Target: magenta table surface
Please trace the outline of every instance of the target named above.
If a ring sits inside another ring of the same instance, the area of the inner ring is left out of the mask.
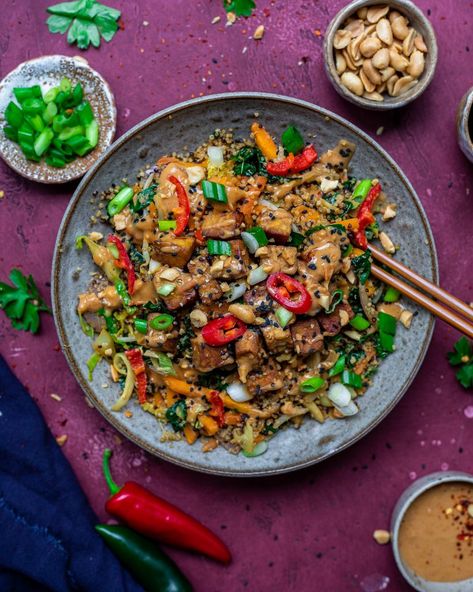
[[[43,316],[43,330],[39,336],[13,331],[2,312],[0,316],[0,351],[37,401],[53,434],[69,436],[63,448],[99,518],[108,520],[103,508],[107,493],[100,471],[100,456],[105,445],[115,447],[114,471],[119,483],[128,478],[138,481],[201,519],[229,542],[235,560],[228,569],[198,557],[170,551],[194,583],[197,592],[299,592],[404,591],[410,589],[397,572],[389,546],[378,546],[372,539],[373,530],[388,527],[391,510],[401,491],[417,477],[433,471],[452,469],[473,471],[473,397],[457,384],[445,355],[459,334],[438,321],[426,361],[404,399],[380,426],[350,449],[317,466],[285,476],[254,480],[236,480],[198,474],[155,459],[124,439],[88,406],[59,348],[52,317]],[[315,103],[346,117],[374,137],[381,126],[385,130],[377,139],[405,171],[417,191],[428,214],[438,250],[442,286],[469,302],[473,300],[473,171],[456,144],[455,111],[462,96],[473,83],[473,3],[468,0],[419,0],[415,2],[429,14],[439,40],[439,65],[432,85],[419,100],[405,109],[384,114],[363,111],[342,100],[331,87],[322,68],[323,33],[333,15],[346,3],[342,0],[258,0],[256,15],[227,28],[220,0],[108,0],[123,11],[124,28],[110,43],[82,54],[109,81],[118,103],[118,136],[152,113],[191,97],[228,91],[263,91],[292,95]],[[52,254],[57,230],[75,185],[49,187],[27,182],[0,163],[0,191],[1,280],[14,265],[33,273],[48,301]],[[0,12],[0,73],[2,77],[22,61],[46,54],[79,55],[79,50],[69,47],[62,36],[49,34],[45,22],[47,0],[12,0]],[[258,24],[266,25],[262,42],[250,38]],[[223,21],[212,26],[211,20],[219,14]],[[50,397],[53,392],[61,396],[60,402]]]

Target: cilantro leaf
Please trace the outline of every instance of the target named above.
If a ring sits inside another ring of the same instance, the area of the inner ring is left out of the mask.
[[[473,353],[472,348],[466,337],[462,336],[454,345],[454,351],[447,353],[448,360],[451,365],[459,365],[473,360]]]
[[[102,4],[94,0],[78,0],[73,2],[64,2],[46,8],[51,15],[46,22],[51,33],[67,34],[67,40],[70,45],[76,43],[80,49],[87,49],[91,43],[95,47],[100,47],[100,37],[109,42],[118,30],[117,20],[122,16],[120,11]]]
[[[18,269],[12,269],[9,275],[9,278],[13,286],[0,282],[0,309],[3,309],[8,318],[12,321],[12,325],[15,329],[27,331],[35,333],[39,330],[40,322],[39,311],[51,312],[43,300],[35,283],[31,275],[27,277]]]
[[[256,7],[254,0],[224,0],[224,7],[227,12],[234,12],[236,16],[242,16],[247,17],[251,16],[252,12]]]
[[[456,373],[456,377],[460,383],[464,388],[473,388],[473,363],[462,366],[463,367]]]

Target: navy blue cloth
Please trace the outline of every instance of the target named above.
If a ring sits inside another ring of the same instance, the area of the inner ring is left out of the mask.
[[[49,431],[37,406],[0,356],[0,592],[99,592],[143,592],[143,590],[121,566],[94,529],[97,519],[87,501],[66,459]]]

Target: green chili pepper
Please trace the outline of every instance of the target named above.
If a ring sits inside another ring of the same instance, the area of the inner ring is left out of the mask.
[[[137,331],[143,334],[146,334],[148,329],[148,323],[146,319],[140,318],[136,318],[134,321],[134,326]]]
[[[96,525],[96,530],[122,563],[132,574],[139,584],[148,592],[192,592],[192,586],[185,576],[181,573],[176,565],[168,556],[163,553],[155,543],[126,527],[117,525]]]
[[[134,193],[132,188],[127,186],[123,186],[119,191],[112,199],[108,204],[107,211],[110,217],[114,216],[123,210],[128,204],[132,200]]]
[[[357,315],[352,319],[351,319],[350,323],[353,328],[359,331],[363,331],[370,327],[370,323],[366,318],[361,315]]]
[[[328,373],[329,377],[332,377],[337,375],[341,373],[345,368],[346,361],[346,357],[345,355],[341,355],[337,360],[334,366],[330,369]]]
[[[174,318],[171,314],[163,313],[153,318],[149,322],[150,327],[156,330],[164,330],[168,328],[174,323]]]
[[[301,392],[311,393],[316,391],[325,385],[325,380],[320,377],[316,376],[306,380],[300,383],[299,387]]]

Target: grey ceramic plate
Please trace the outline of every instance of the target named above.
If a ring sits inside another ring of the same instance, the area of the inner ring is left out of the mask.
[[[116,127],[116,109],[113,94],[108,84],[103,77],[90,67],[84,58],[58,55],[49,55],[24,62],[7,75],[0,83],[0,128],[4,125],[4,112],[9,102],[14,99],[13,88],[39,84],[43,91],[58,85],[63,77],[67,77],[75,84],[81,82],[86,97],[90,102],[99,126],[100,134],[97,147],[85,157],[78,158],[63,168],[50,167],[43,161],[39,163],[27,160],[17,144],[7,139],[4,134],[0,132],[0,156],[14,171],[31,180],[48,184],[64,183],[82,177],[113,141]]]
[[[198,146],[216,128],[233,128],[238,136],[246,137],[255,115],[278,137],[288,123],[296,124],[306,138],[312,138],[319,152],[334,146],[341,137],[357,143],[357,151],[352,162],[352,173],[359,177],[376,177],[381,179],[384,189],[398,204],[398,216],[390,224],[389,233],[402,247],[399,259],[429,279],[437,281],[437,260],[431,231],[421,204],[412,187],[395,162],[369,137],[347,121],[323,109],[303,101],[275,95],[252,93],[238,93],[212,96],[183,103],[152,116],[123,135],[93,167],[79,185],[64,216],[58,235],[53,265],[52,289],[54,313],[60,340],[71,369],[88,397],[108,421],[127,437],[149,452],[178,464],[200,471],[231,476],[257,476],[287,472],[316,463],[351,445],[379,423],[402,397],[419,369],[429,344],[433,328],[433,319],[420,309],[410,331],[400,330],[396,342],[398,350],[382,364],[372,386],[360,401],[361,413],[342,421],[328,421],[322,425],[307,420],[299,430],[286,429],[271,440],[267,453],[255,458],[246,458],[242,455],[234,456],[221,447],[211,453],[203,454],[198,443],[190,447],[184,442],[160,443],[161,428],[154,417],[141,411],[134,401],[129,407],[133,413],[131,419],[109,410],[119,394],[119,386],[110,384],[108,367],[100,364],[91,383],[87,379],[86,362],[91,352],[91,341],[81,332],[75,311],[78,293],[86,290],[94,266],[88,253],[74,250],[75,237],[90,230],[89,218],[93,211],[89,199],[94,191],[101,191],[128,174],[130,182],[139,170],[162,154]],[[73,280],[73,272],[78,266],[82,269],[79,279]]]

